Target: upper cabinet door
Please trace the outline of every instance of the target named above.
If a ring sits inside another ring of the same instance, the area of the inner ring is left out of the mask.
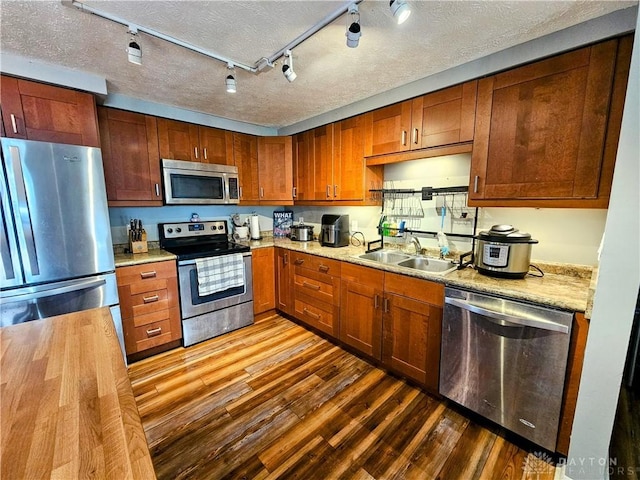
[[[234,163],[238,170],[240,189],[240,201],[244,203],[249,202],[257,202],[259,199],[259,190],[257,137],[252,135],[237,133],[233,133],[233,149]]]
[[[365,196],[365,175],[364,152],[364,127],[365,117],[361,115],[334,123],[334,151],[333,160],[334,200],[363,200]]]
[[[480,80],[478,86],[478,100],[470,183],[470,199],[572,200],[597,199],[601,176],[618,41],[612,40],[531,64]]]
[[[411,149],[434,147],[473,141],[474,130],[477,88],[477,80],[472,81],[422,96],[413,100],[412,107]]]
[[[314,182],[314,200],[333,200],[335,192],[337,188],[333,180],[333,124],[329,124],[324,126],[315,128],[312,132],[313,148]]]
[[[314,196],[314,177],[315,171],[313,149],[313,131],[307,131],[296,134],[293,139],[293,159],[294,181],[294,199],[299,201],[308,200],[313,200]]]
[[[233,133],[229,131],[203,126],[199,126],[199,160],[203,163],[229,165],[234,165],[233,146]]]
[[[48,142],[100,147],[95,101],[93,95],[69,89],[3,76],[1,77],[2,103],[2,114],[5,134],[9,137]]]
[[[293,183],[292,178],[292,136],[282,136],[280,137],[258,137],[258,144],[259,179],[260,183],[260,201],[265,203],[276,202],[285,202],[290,205],[293,201],[292,192]]]
[[[158,118],[157,122],[160,157],[164,159],[191,161],[201,161],[201,153],[199,147],[199,133],[198,126],[193,124],[172,120],[162,118]]]
[[[101,143],[107,194],[110,205],[132,205],[149,206],[162,205],[157,129],[155,117],[103,107],[98,107]]]
[[[410,150],[410,134],[412,110],[412,104],[410,100],[368,112],[365,116],[366,129],[365,132],[365,156],[372,156],[405,151]]]

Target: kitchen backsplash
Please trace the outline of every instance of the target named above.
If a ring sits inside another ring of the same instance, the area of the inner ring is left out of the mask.
[[[604,229],[607,211],[600,209],[585,209],[481,208],[478,212],[478,231],[490,229],[494,224],[510,224],[522,231],[529,233],[540,242],[532,247],[532,260],[587,265],[598,265],[598,250]],[[110,208],[111,230],[114,244],[127,243],[126,226],[131,218],[141,218],[150,241],[158,241],[157,223],[188,220],[195,211],[203,220],[224,219],[228,220],[232,214],[239,213],[242,221],[254,212],[258,214],[261,231],[270,231],[273,227],[273,212],[273,207],[204,206],[169,206],[165,207]],[[384,177],[386,188],[419,190],[424,187],[468,186],[470,154],[462,154],[386,165]],[[297,224],[302,216],[305,224],[313,225],[315,236],[320,232],[322,214],[349,214],[352,230],[362,232],[367,242],[378,238],[377,226],[383,213],[381,207],[326,207],[288,206],[294,213],[293,221]],[[414,213],[418,207],[424,212],[424,218],[411,217],[413,222],[412,228],[427,231],[439,231],[442,221],[441,214],[436,208],[438,197],[428,201],[422,201],[419,195],[415,198],[400,198],[385,202],[385,211]],[[469,209],[467,219],[461,219],[464,196],[445,196],[447,208],[443,231],[458,233],[472,233],[474,209]],[[449,237],[449,249],[463,252],[471,249],[471,241]],[[420,238],[421,244],[426,248],[437,247],[437,240],[430,238]],[[388,239],[388,243],[405,242],[403,238]]]

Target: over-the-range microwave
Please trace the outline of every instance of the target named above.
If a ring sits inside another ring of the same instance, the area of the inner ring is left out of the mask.
[[[196,162],[162,159],[161,162],[164,192],[164,203],[168,205],[202,205],[235,204],[239,203],[239,190],[238,169],[234,166],[200,163]]]

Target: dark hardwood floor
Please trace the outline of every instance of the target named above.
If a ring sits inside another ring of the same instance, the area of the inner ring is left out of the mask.
[[[158,479],[192,478],[203,479],[243,478],[360,479],[552,479],[557,471],[553,466],[476,424],[422,391],[388,374],[288,320],[276,315],[254,325],[185,349],[180,348],[131,365],[129,373]]]

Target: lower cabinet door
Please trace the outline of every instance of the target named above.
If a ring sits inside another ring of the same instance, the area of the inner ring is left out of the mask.
[[[340,340],[366,354],[379,360],[381,356],[382,309],[382,293],[381,289],[373,287],[367,284],[343,280],[341,289]]]
[[[435,392],[438,390],[440,343],[442,309],[438,307],[409,298],[387,293],[384,300],[382,360],[388,367],[414,380]]]

